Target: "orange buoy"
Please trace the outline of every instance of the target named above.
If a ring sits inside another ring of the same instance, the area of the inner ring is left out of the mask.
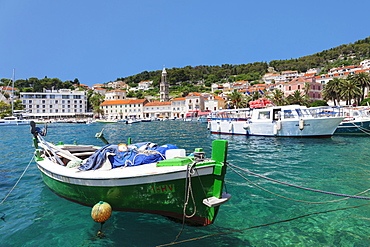
[[[110,215],[111,216],[112,210],[111,206],[108,203],[101,201],[99,203],[95,204],[93,208],[92,209],[91,216],[95,222],[104,222],[109,219]]]

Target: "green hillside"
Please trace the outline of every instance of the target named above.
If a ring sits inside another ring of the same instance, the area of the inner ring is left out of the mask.
[[[182,68],[173,68],[167,69],[168,79],[171,86],[187,84],[186,81],[194,85],[202,81],[207,88],[213,83],[224,80],[231,81],[245,80],[252,81],[260,80],[263,74],[268,73],[268,67],[273,67],[275,71],[279,72],[287,70],[296,70],[300,72],[304,72],[311,68],[323,68],[324,72],[331,68],[343,65],[354,65],[365,59],[370,58],[370,37],[348,44],[344,44],[337,47],[310,55],[295,59],[283,60],[273,60],[268,63],[260,62],[236,65],[226,64],[215,66],[200,65],[195,67],[189,66]],[[136,86],[138,82],[152,80],[156,86],[160,82],[161,70],[155,71],[144,71],[139,74],[127,77],[117,78],[117,80],[121,80],[132,86]]]

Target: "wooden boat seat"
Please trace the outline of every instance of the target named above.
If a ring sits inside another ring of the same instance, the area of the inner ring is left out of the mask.
[[[73,155],[78,157],[85,156],[90,156],[95,153],[95,151],[93,152],[89,151],[91,152],[84,152],[70,153]]]

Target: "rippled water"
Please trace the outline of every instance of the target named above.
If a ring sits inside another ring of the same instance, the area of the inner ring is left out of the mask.
[[[234,165],[281,181],[315,189],[347,194],[356,194],[369,188],[370,167],[369,162],[370,137],[366,136],[347,137],[337,136],[327,139],[300,139],[210,135],[206,128],[206,124],[173,121],[163,122],[137,123],[132,125],[119,124],[95,124],[89,125],[67,124],[51,124],[46,139],[53,142],[62,141],[66,143],[94,144],[103,145],[93,136],[103,128],[106,138],[113,143],[125,142],[131,136],[134,142],[149,141],[160,144],[171,143],[185,148],[189,151],[202,146],[209,155],[212,141],[216,139],[225,139],[229,141],[228,162]],[[226,178],[226,188],[233,198],[227,203],[222,205],[216,222],[212,225],[204,227],[192,227],[186,226],[179,240],[184,240],[207,236],[206,238],[186,242],[175,246],[366,246],[370,246],[370,208],[368,200],[350,199],[332,203],[305,203],[282,198],[270,193],[308,202],[330,201],[342,198],[281,185],[243,173],[244,179],[229,169]],[[43,183],[34,162],[30,167],[14,191],[0,207],[0,212],[5,214],[5,221],[0,220],[0,246],[155,246],[172,242],[181,229],[181,225],[161,216],[137,213],[115,212],[102,228],[107,237],[100,239],[94,236],[101,226],[90,218],[91,208],[72,203],[53,194]],[[0,201],[8,193],[30,161],[33,152],[32,139],[28,126],[3,127],[0,134]],[[213,236],[209,235],[250,228],[257,227],[246,230]],[[262,187],[270,192],[258,188],[254,184]],[[370,192],[361,195],[370,197]]]

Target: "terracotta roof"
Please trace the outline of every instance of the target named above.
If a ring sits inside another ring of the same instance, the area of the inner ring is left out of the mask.
[[[265,88],[269,85],[265,84],[255,84],[251,87],[260,87]]]
[[[98,87],[93,88],[96,90],[102,90],[106,91],[106,89]]]
[[[356,74],[361,73],[369,73],[370,69],[362,69],[364,70],[359,70],[355,71]]]
[[[211,96],[207,98],[206,100],[210,100],[211,97],[212,97],[217,100],[225,100],[221,97],[216,95],[211,95]]]
[[[113,89],[115,90],[111,90],[107,92],[115,92],[113,91],[120,92],[126,92],[124,90],[118,89]]]
[[[185,97],[189,97],[198,96],[198,97],[202,95],[200,93],[192,92],[194,93],[190,93]]]
[[[167,105],[171,105],[171,102],[167,102],[153,101],[154,102],[150,102],[144,105],[147,106],[159,106],[164,105],[162,106]]]
[[[174,98],[170,100],[172,101],[184,101],[187,99],[183,97],[179,98]]]
[[[282,71],[281,73],[283,74],[288,73],[298,73],[298,71]]]
[[[133,104],[137,104],[144,103],[148,100],[144,99],[127,99],[123,100],[118,100],[104,101],[101,105],[101,106],[108,105],[118,105]]]

